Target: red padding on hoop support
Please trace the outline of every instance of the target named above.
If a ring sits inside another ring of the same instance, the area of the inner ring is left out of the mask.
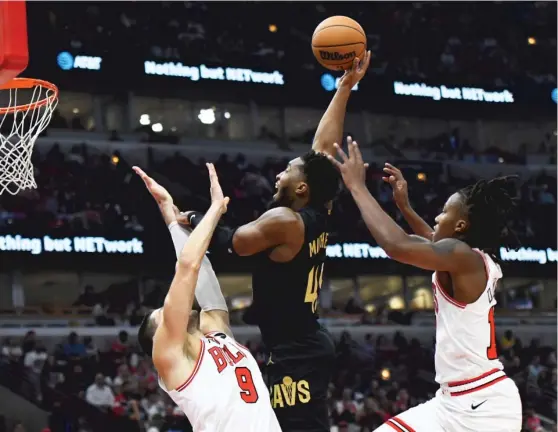
[[[0,84],[4,83],[15,77],[25,70],[29,61],[27,29],[26,8],[25,1],[0,1]]]

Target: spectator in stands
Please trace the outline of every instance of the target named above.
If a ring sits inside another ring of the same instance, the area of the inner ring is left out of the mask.
[[[91,285],[86,285],[84,291],[73,304],[75,306],[81,306],[92,307],[99,302],[99,296]]]
[[[72,331],[68,337],[68,341],[63,346],[63,350],[64,354],[67,358],[67,359],[75,361],[85,357],[87,353],[85,346],[79,339],[78,334]]]
[[[99,352],[98,348],[95,344],[91,336],[86,336],[83,340],[84,345],[85,349],[85,353],[87,358],[92,360],[96,362],[99,358]]]
[[[159,393],[155,392],[150,394],[146,397],[141,400],[141,406],[146,414],[149,421],[150,421],[156,416],[163,416],[166,410],[165,405]]]
[[[530,407],[526,410],[524,420],[524,427],[527,432],[545,432],[542,427],[540,419],[535,415],[534,409]]]
[[[99,373],[95,377],[95,382],[88,387],[85,396],[87,402],[99,408],[106,409],[112,408],[115,402],[115,398],[113,393],[110,387],[106,385],[105,380],[103,375]]]
[[[116,340],[112,343],[111,348],[112,353],[116,354],[120,356],[126,356],[128,352],[129,346],[129,334],[125,331],[120,331]]]
[[[364,401],[362,409],[358,411],[357,418],[357,423],[361,428],[361,432],[371,432],[382,425],[386,421],[390,418],[389,414],[382,410],[380,408],[376,400],[371,397],[367,397]]]
[[[28,331],[25,335],[22,342],[22,350],[24,354],[31,350],[35,347],[36,339],[36,333],[33,331]]]
[[[138,391],[139,383],[138,377],[131,373],[127,364],[121,364],[118,368],[118,372],[112,381],[112,384],[116,386],[122,386],[126,391],[134,393]]]
[[[540,357],[536,354],[532,359],[527,369],[528,373],[528,378],[532,379],[537,380],[540,374],[544,369],[544,368],[540,363]]]
[[[356,423],[357,404],[353,397],[353,391],[349,388],[342,389],[343,390],[341,399],[335,402],[334,406],[334,410],[332,414],[333,419],[333,423],[339,427],[344,426],[355,425]]]
[[[511,330],[507,330],[502,337],[500,343],[500,353],[503,355],[507,355],[514,347],[516,343],[516,342],[515,338]]]
[[[26,432],[26,429],[23,424],[18,422],[18,423],[15,424],[12,430],[14,432]]]
[[[34,399],[38,402],[42,402],[41,379],[41,374],[46,361],[48,357],[48,355],[44,346],[36,344],[36,346],[25,354],[24,359],[24,364],[27,378],[32,388]]]
[[[512,378],[516,377],[515,376],[523,371],[523,369],[521,366],[521,361],[519,357],[518,356],[514,356],[511,360],[512,361],[507,361],[504,359],[505,370],[507,375]]]
[[[65,380],[57,387],[61,390],[71,395],[80,395],[87,386],[87,384],[89,381],[80,364],[75,364],[65,376]]]
[[[18,363],[21,358],[23,353],[22,348],[18,345],[17,341],[11,338],[6,338],[2,346],[1,353],[2,360],[9,363]]]

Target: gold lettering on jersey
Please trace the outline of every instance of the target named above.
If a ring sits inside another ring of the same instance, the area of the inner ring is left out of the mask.
[[[311,399],[309,384],[306,380],[293,381],[291,377],[287,376],[283,378],[283,383],[273,385],[270,389],[272,408],[281,408],[285,407],[285,402],[287,406],[293,406],[298,403],[302,403],[304,404],[308,403]]]
[[[327,247],[328,236],[328,232],[324,232],[321,234],[315,239],[308,243],[309,249],[309,253],[310,257],[312,257]]]

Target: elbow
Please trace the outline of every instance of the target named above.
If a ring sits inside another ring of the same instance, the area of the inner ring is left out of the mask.
[[[201,260],[199,259],[186,256],[187,257],[182,257],[178,260],[177,265],[177,271],[180,271],[190,273],[195,273],[199,272],[201,265]]]
[[[390,243],[385,245],[384,244],[383,248],[385,252],[388,257],[394,260],[399,261],[403,260],[404,253],[404,249],[395,243]]]
[[[253,255],[255,253],[253,250],[253,244],[249,241],[244,241],[240,236],[234,235],[232,243],[232,252],[240,257],[249,256]]]

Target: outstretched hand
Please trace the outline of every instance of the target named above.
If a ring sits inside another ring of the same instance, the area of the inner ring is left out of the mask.
[[[382,177],[383,181],[390,184],[393,190],[393,197],[397,205],[400,209],[405,206],[409,205],[408,187],[407,182],[404,177],[402,173],[399,169],[392,165],[386,162],[383,170],[387,175],[387,177]]]
[[[339,87],[343,86],[347,86],[351,89],[363,78],[370,64],[371,52],[369,49],[365,53],[362,59],[358,58],[358,57],[353,60],[353,63],[351,68],[345,71],[344,75],[340,79]]]
[[[366,171],[368,164],[363,162],[362,155],[357,143],[352,141],[351,137],[347,138],[349,156],[341,149],[337,143],[334,144],[338,154],[343,163],[339,162],[332,156],[328,154],[328,159],[337,167],[341,174],[344,182],[347,188],[352,191],[360,187],[365,187]]]
[[[206,165],[208,169],[210,180],[210,192],[212,204],[213,205],[221,206],[220,207],[223,214],[227,212],[227,206],[230,200],[229,197],[224,197],[224,195],[221,187],[219,181],[214,165],[211,163],[207,163]]]
[[[136,174],[142,179],[147,188],[149,192],[160,206],[162,205],[173,204],[173,200],[171,196],[167,190],[144,172],[142,169],[137,166],[134,166],[133,169]]]

